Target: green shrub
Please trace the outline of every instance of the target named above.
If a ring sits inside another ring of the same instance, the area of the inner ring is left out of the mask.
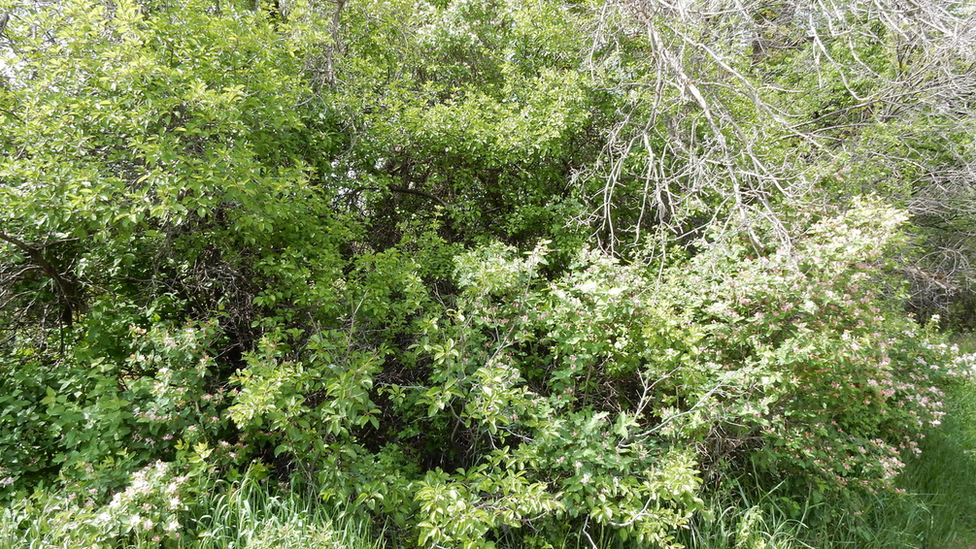
[[[47,365],[40,351],[33,360],[5,362],[0,368],[0,387],[5,391],[0,406],[4,406],[0,434],[0,453],[11,458],[2,466],[3,494],[7,500],[15,494],[24,495],[31,485],[49,483],[57,477],[84,499],[101,502],[130,482],[129,473],[157,460],[178,461],[187,466],[205,452],[209,463],[233,464],[243,449],[228,440],[227,419],[222,416],[227,392],[215,379],[215,362],[209,350],[214,331],[210,324],[188,323],[181,327],[143,321],[149,329],[130,324],[127,334],[115,334],[111,348],[91,342],[97,328],[75,346],[75,355],[51,358]],[[92,348],[107,354],[90,357]],[[98,319],[98,309],[91,314]]]
[[[316,343],[284,360],[265,350],[237,379],[242,394],[231,412],[242,430],[269,424],[278,435],[278,451],[306,464],[328,500],[357,503],[404,526],[422,546],[492,547],[497,545],[561,543],[576,532],[607,530],[651,544],[667,545],[702,506],[702,495],[734,488],[764,492],[777,485],[788,508],[798,509],[810,499],[824,521],[854,498],[893,491],[903,455],[915,453],[926,428],[942,418],[940,379],[953,375],[955,353],[936,344],[893,308],[884,259],[900,241],[901,214],[866,203],[846,214],[817,221],[790,246],[757,254],[755,248],[732,241],[716,242],[696,258],[673,265],[624,264],[600,252],[583,253],[565,275],[545,277],[546,244],[526,254],[497,244],[457,256],[459,297],[444,310],[431,309],[416,320],[414,341],[407,351],[340,353],[341,342]]]

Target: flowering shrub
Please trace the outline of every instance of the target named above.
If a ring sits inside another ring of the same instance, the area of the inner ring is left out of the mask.
[[[155,324],[149,330],[136,327],[129,328],[133,341],[131,352],[125,360],[124,372],[132,379],[126,385],[124,397],[130,404],[129,411],[134,422],[133,437],[151,451],[146,455],[175,457],[175,451],[200,444],[202,448],[214,443],[217,448],[225,449],[223,457],[232,463],[236,457],[223,437],[227,432],[227,420],[222,417],[228,394],[215,375],[216,364],[209,352],[209,345],[214,336],[213,323],[196,324],[191,322],[177,329],[164,324]]]
[[[127,482],[129,472],[157,459],[187,463],[205,452],[211,463],[237,463],[244,448],[227,442],[227,421],[222,416],[228,392],[215,381],[215,364],[207,349],[213,336],[213,325],[189,323],[180,328],[158,322],[145,329],[132,323],[127,334],[116,334],[111,349],[89,340],[77,346],[75,356],[63,361],[61,369],[48,367],[41,360],[25,362],[22,368],[2,372],[0,388],[9,388],[13,396],[0,399],[4,413],[0,433],[0,453],[11,456],[0,472],[0,495],[13,496],[18,486],[24,487],[33,479],[56,474],[76,493],[95,504]],[[97,348],[101,356],[88,356]]]
[[[423,547],[547,546],[606,531],[666,548],[701,507],[703,498],[732,484],[799,497],[842,498],[859,491],[892,490],[904,458],[917,452],[923,431],[941,420],[941,384],[971,363],[899,312],[897,286],[887,274],[884,260],[900,243],[900,213],[863,203],[846,214],[814,222],[787,247],[763,249],[731,239],[710,241],[697,256],[665,266],[643,258],[627,263],[600,251],[584,251],[565,269],[551,269],[546,242],[526,254],[496,243],[457,255],[452,298],[428,300],[416,264],[393,252],[375,257],[343,283],[363,296],[351,304],[352,316],[313,332],[271,324],[232,376],[212,356],[215,325],[131,319],[127,332],[98,336],[98,309],[89,323],[89,339],[102,336],[101,344],[77,345],[71,368],[56,372],[33,365],[1,379],[41,394],[40,406],[8,398],[0,403],[41,414],[48,440],[7,418],[0,445],[26,441],[44,450],[32,461],[21,451],[3,468],[0,486],[8,490],[29,475],[55,471],[82,497],[73,504],[93,516],[86,523],[109,539],[173,540],[179,529],[179,515],[194,487],[182,477],[260,455],[275,475],[289,469],[317,486],[323,499],[384,516]]]
[[[110,539],[123,539],[130,537],[158,543],[166,539],[180,539],[181,533],[180,512],[187,508],[184,498],[188,482],[188,476],[173,476],[170,465],[160,460],[132,473],[129,485],[123,491],[115,493],[108,505],[93,519],[92,524],[101,535]]]
[[[702,359],[712,363],[717,371],[753,371],[747,397],[721,403],[732,421],[713,426],[704,443],[712,450],[705,465],[716,475],[738,478],[737,471],[759,469],[770,476],[763,483],[795,485],[798,494],[813,488],[817,497],[858,489],[892,489],[892,480],[902,467],[901,456],[916,452],[925,427],[937,425],[941,416],[942,378],[953,373],[956,353],[932,344],[933,336],[895,310],[883,260],[901,240],[897,229],[906,219],[897,212],[864,204],[844,215],[815,223],[793,247],[755,258],[745,246],[716,247],[695,259],[676,281],[674,299],[694,314],[694,321],[710,334],[702,346]],[[752,402],[750,414],[741,413]]]
[[[339,342],[314,338],[314,351],[328,350],[331,362],[312,352],[305,361],[280,359],[267,344],[237,380],[243,386],[232,413],[243,430],[270,424],[279,437],[278,449],[312,465],[328,499],[355,502],[396,519],[423,546],[487,547],[557,542],[571,532],[608,530],[666,547],[700,506],[703,493],[734,483],[766,490],[776,486],[798,497],[836,498],[861,490],[891,490],[904,454],[915,452],[924,429],[938,423],[941,411],[939,384],[957,358],[889,304],[898,303],[883,258],[899,245],[902,214],[863,203],[846,214],[812,223],[790,246],[762,251],[733,240],[714,241],[698,256],[669,266],[637,261],[628,265],[599,251],[583,252],[563,275],[544,276],[549,251],[544,243],[525,255],[497,243],[457,256],[458,297],[443,311],[432,308],[417,319],[412,345],[405,351],[388,349],[384,358],[362,351],[341,355]],[[327,390],[308,393],[322,379]],[[334,414],[345,405],[351,413],[341,417]]]

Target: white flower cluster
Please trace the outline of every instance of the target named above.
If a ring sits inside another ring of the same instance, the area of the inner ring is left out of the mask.
[[[107,507],[95,517],[94,522],[101,531],[116,535],[135,533],[150,536],[154,539],[165,537],[176,538],[180,537],[180,524],[177,513],[185,508],[180,496],[180,491],[188,479],[184,476],[171,477],[169,463],[158,461],[132,474],[130,484],[124,491],[116,493]]]

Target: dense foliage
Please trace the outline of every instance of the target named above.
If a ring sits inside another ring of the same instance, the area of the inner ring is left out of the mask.
[[[969,268],[944,269],[939,256],[968,257],[970,213],[955,182],[971,180],[974,15],[965,6],[868,3],[758,4],[528,1],[222,3],[210,1],[18,2],[0,1],[0,464],[0,501],[13,502],[47,490],[64,492],[100,541],[177,539],[192,532],[183,519],[214,479],[295,482],[340,512],[376,518],[399,543],[429,547],[547,546],[599,533],[667,547],[711,498],[776,489],[798,510],[803,497],[835,503],[896,490],[897,476],[942,416],[942,388],[967,373],[970,363],[904,311],[950,312],[945,296],[965,291]]]

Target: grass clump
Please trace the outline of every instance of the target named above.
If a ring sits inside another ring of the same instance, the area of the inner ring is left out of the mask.
[[[384,546],[367,520],[356,516],[337,518],[335,510],[320,503],[316,495],[306,494],[301,490],[283,489],[276,494],[258,482],[248,480],[241,483],[228,485],[226,489],[200,501],[187,525],[193,536],[184,540],[180,547],[199,549],[226,549],[237,548],[260,549],[294,549],[314,547],[327,547],[339,549],[374,549]]]

